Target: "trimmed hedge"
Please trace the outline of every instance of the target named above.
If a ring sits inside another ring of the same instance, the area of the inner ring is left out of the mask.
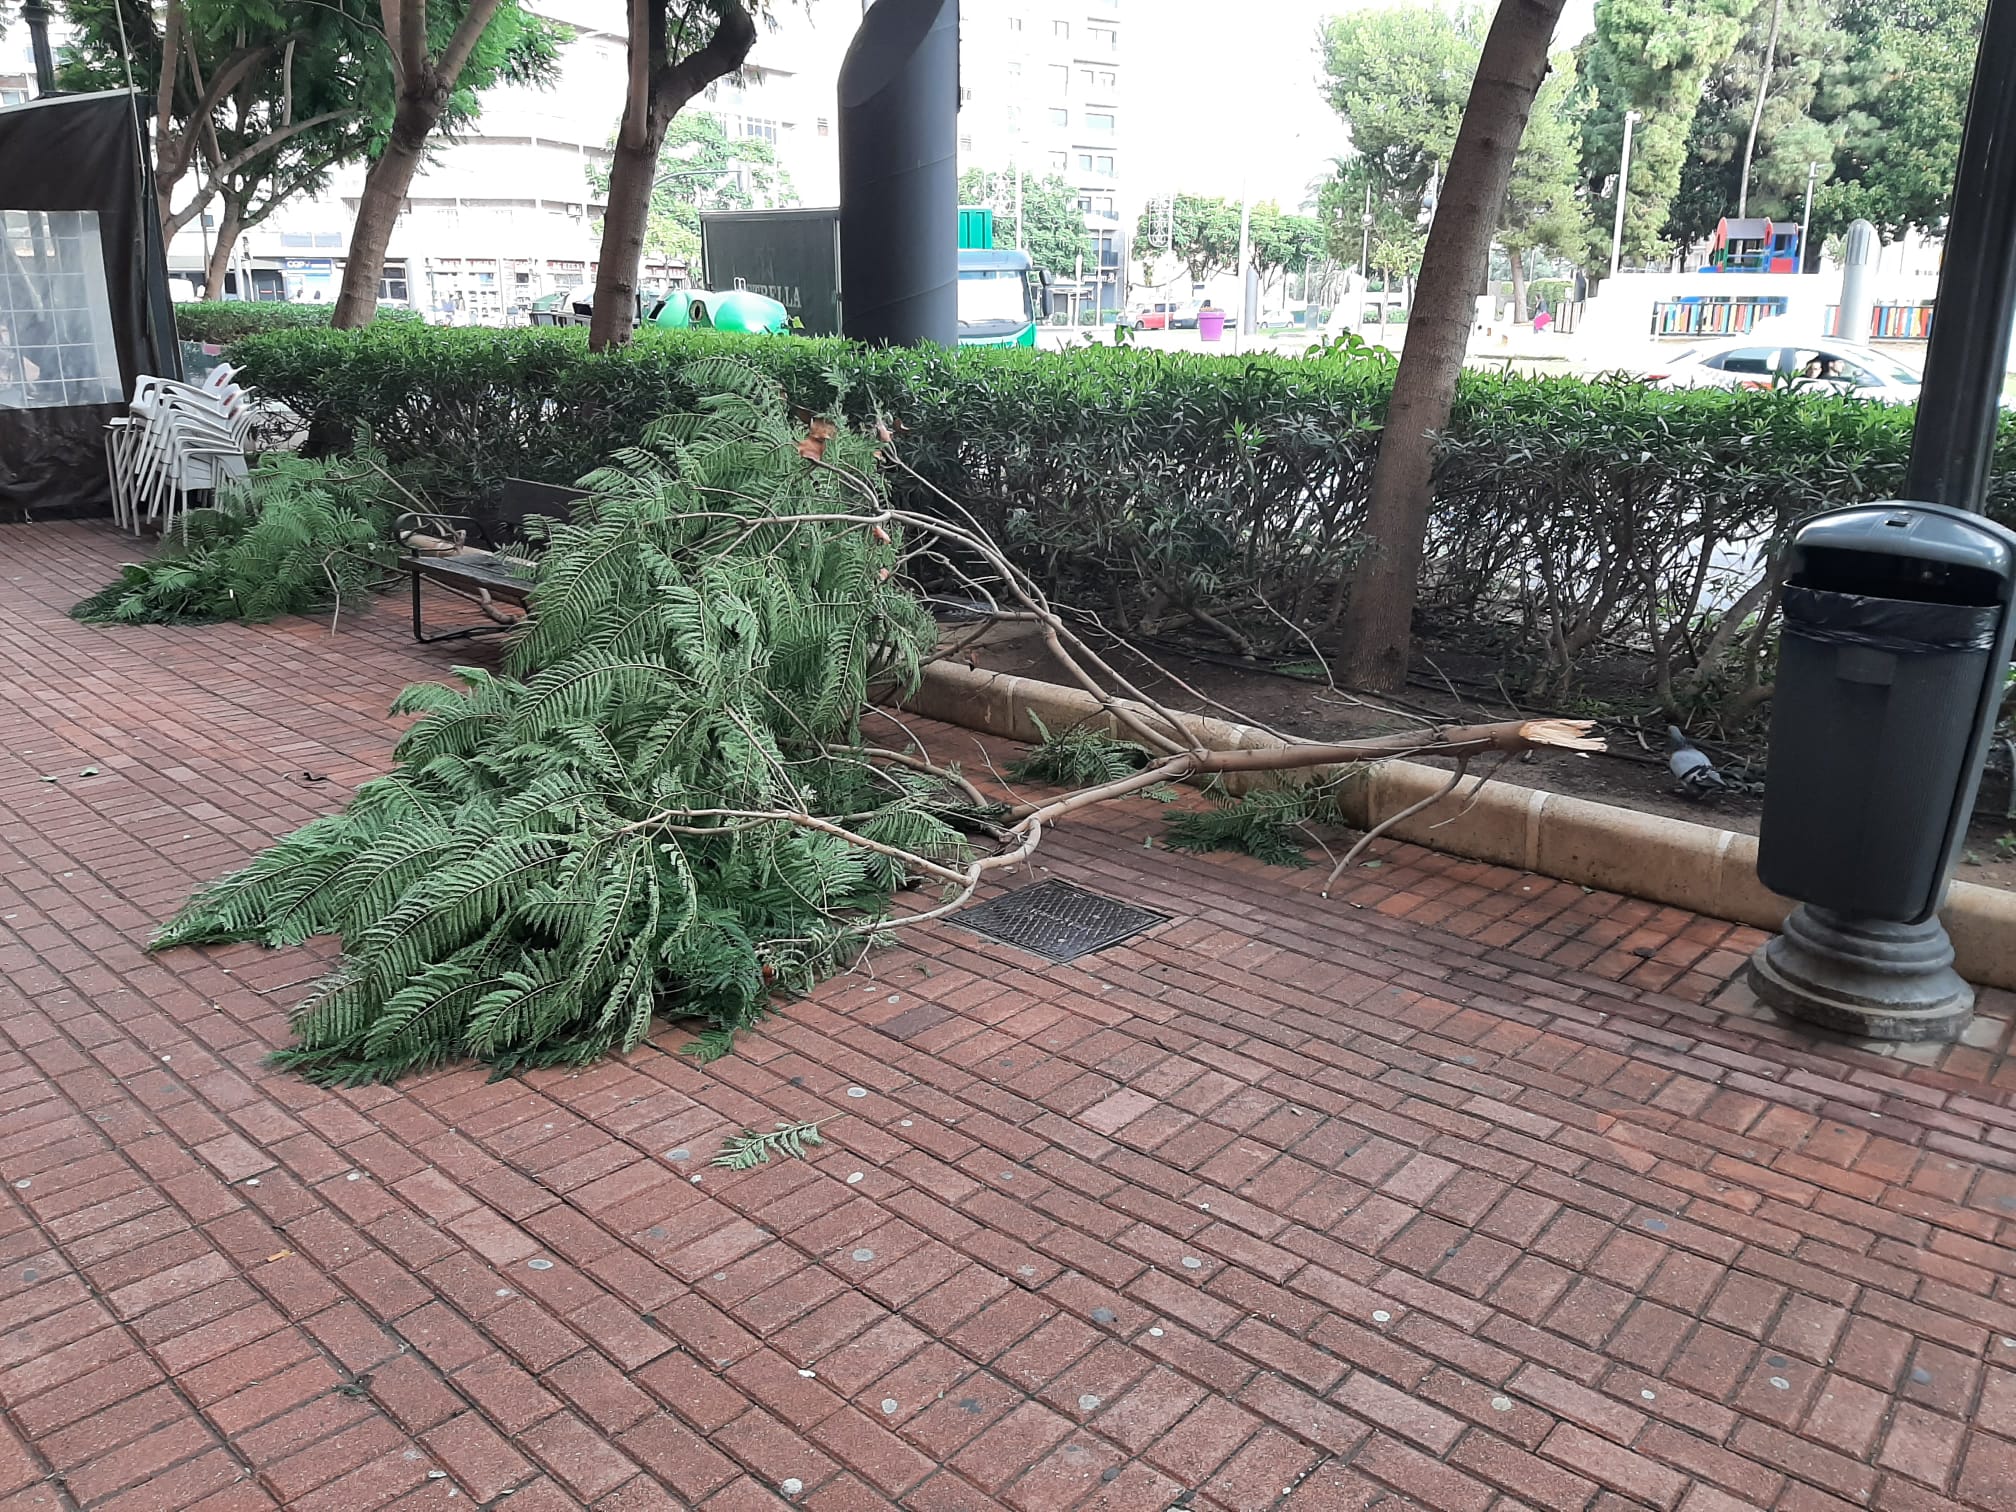
[[[328,329],[334,310],[333,304],[303,304],[280,301],[188,301],[173,306],[179,338],[188,341],[227,346],[253,334],[313,328]],[[421,324],[423,319],[417,312],[382,306],[376,318],[379,322]]]
[[[293,406],[332,447],[366,434],[437,499],[474,499],[508,476],[569,482],[635,441],[648,422],[693,401],[678,372],[697,357],[730,353],[763,366],[808,410],[841,399],[857,420],[882,411],[898,424],[900,456],[980,519],[1059,595],[1134,633],[1197,629],[1240,650],[1282,651],[1335,624],[1359,532],[1393,368],[1360,350],[1332,348],[1312,357],[1225,357],[1096,346],[1061,351],[867,349],[840,340],[760,339],[716,333],[647,333],[626,347],[592,356],[579,329],[378,328],[361,332],[296,331],[247,337],[234,352],[253,384]],[[1618,645],[1651,659],[1651,687],[1668,707],[1749,708],[1767,685],[1770,550],[1790,523],[1826,506],[1894,495],[1901,486],[1912,412],[1793,392],[1652,391],[1637,383],[1466,373],[1439,467],[1423,612],[1489,651],[1535,695],[1563,699],[1590,658]],[[2016,431],[2005,425],[1991,513],[2016,518]],[[929,487],[898,473],[893,486],[911,504],[935,505]]]

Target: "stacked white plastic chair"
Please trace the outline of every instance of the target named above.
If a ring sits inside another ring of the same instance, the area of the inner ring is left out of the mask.
[[[253,420],[250,396],[233,382],[237,370],[220,364],[198,385],[147,376],[138,378],[127,416],[107,423],[105,445],[116,523],[137,533],[150,526],[165,534],[189,507],[190,495],[220,490],[248,474],[245,451]]]

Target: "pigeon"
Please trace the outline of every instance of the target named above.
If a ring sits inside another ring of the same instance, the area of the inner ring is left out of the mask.
[[[1713,764],[1709,756],[1693,743],[1678,726],[1669,725],[1667,732],[1670,750],[1668,765],[1687,797],[1698,802],[1711,801],[1727,789],[1726,780]]]

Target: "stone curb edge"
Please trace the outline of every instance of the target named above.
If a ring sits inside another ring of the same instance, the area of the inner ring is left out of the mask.
[[[1714,827],[1499,782],[1485,782],[1473,800],[1468,782],[1462,804],[1435,805],[1388,832],[1436,850],[1674,906],[1723,920],[1776,931],[1792,904],[1767,890],[1755,875],[1756,838]],[[916,693],[902,703],[910,712],[1004,738],[1031,741],[1040,738],[1036,720],[1054,731],[1082,723],[1113,724],[1096,698],[1077,688],[943,662],[927,665]],[[1942,914],[1962,977],[1979,985],[2016,989],[2016,893],[1955,881]],[[1444,787],[1448,771],[1397,759],[1372,767],[1345,789],[1344,807],[1355,825],[1368,827]],[[1267,733],[1209,717],[1184,716],[1195,736],[1212,749],[1268,748],[1280,743]]]

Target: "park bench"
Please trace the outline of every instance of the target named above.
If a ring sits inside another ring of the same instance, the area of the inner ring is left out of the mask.
[[[407,554],[401,562],[411,581],[412,626],[415,639],[425,644],[506,632],[522,622],[536,572],[535,551],[524,538],[569,518],[573,503],[586,495],[579,489],[508,478],[493,502],[478,513],[463,515],[413,511],[400,515],[395,532]],[[422,583],[431,583],[470,600],[489,623],[430,633],[423,627]],[[528,531],[528,522],[536,519],[545,523]],[[515,614],[503,612],[500,605],[521,611]]]

